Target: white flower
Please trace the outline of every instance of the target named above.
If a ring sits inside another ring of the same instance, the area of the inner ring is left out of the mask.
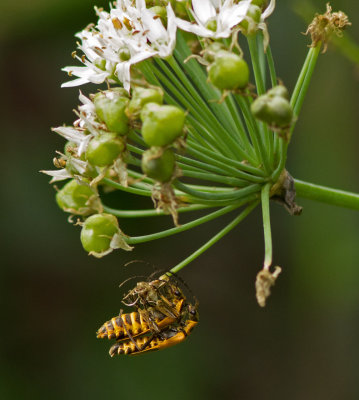
[[[65,168],[61,169],[55,170],[45,170],[39,171],[47,175],[52,176],[50,183],[52,183],[64,180],[78,176],[75,174],[73,175]],[[87,169],[88,165],[88,163],[84,161],[75,158],[71,158],[71,167],[79,173],[78,177],[79,177],[85,173]],[[62,159],[66,160],[67,158],[66,156],[62,155]]]
[[[181,29],[195,34],[202,37],[213,38],[213,39],[229,37],[232,33],[233,28],[239,24],[245,17],[252,0],[243,0],[236,3],[235,0],[192,0],[192,13],[196,23],[193,23],[177,18],[176,19],[177,26]]]
[[[166,57],[172,54],[175,46],[176,32],[175,16],[170,3],[167,7],[168,29],[164,27],[160,19],[152,12],[146,8],[145,0],[136,0],[136,6],[132,0],[120,0],[116,2],[116,7],[111,9],[109,13],[102,10],[96,9],[99,19],[98,24],[94,27],[90,27],[76,35],[83,42],[77,46],[84,54],[82,58],[76,57],[85,65],[81,67],[67,67],[62,70],[79,78],[61,85],[64,87],[69,86],[75,86],[90,82],[98,84],[106,80],[117,83],[121,82],[126,90],[130,90],[130,72],[131,66],[152,56]]]

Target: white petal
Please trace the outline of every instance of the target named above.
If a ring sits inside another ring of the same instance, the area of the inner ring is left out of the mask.
[[[266,9],[262,14],[262,15],[261,19],[263,20],[270,16],[273,12],[275,8],[276,4],[275,0],[271,0],[270,3]]]
[[[208,21],[215,17],[216,17],[216,10],[214,6],[211,1],[212,0],[192,0],[192,5],[194,13],[198,18],[200,22],[204,25],[206,25]]]
[[[185,31],[190,32],[196,35],[204,37],[215,37],[215,32],[212,31],[207,29],[202,26],[177,18],[176,19],[176,23],[179,28]]]
[[[41,172],[48,175],[53,177],[50,182],[51,183],[64,180],[72,177],[68,172],[66,169],[62,169],[58,170],[43,170],[39,172]]]

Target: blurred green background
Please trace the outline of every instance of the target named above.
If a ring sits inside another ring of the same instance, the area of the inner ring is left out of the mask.
[[[60,84],[68,78],[59,68],[74,63],[70,55],[75,47],[74,34],[95,19],[92,0],[75,1],[71,0],[2,0],[0,20],[0,77],[2,94],[1,119],[2,136],[1,255],[1,296],[0,399],[94,399],[98,398],[145,399],[284,399],[359,399],[359,322],[358,213],[299,199],[304,211],[301,217],[290,217],[285,210],[273,203],[272,218],[275,263],[284,268],[265,310],[258,308],[254,295],[254,281],[263,259],[263,243],[260,213],[255,212],[225,239],[185,269],[182,275],[199,299],[201,323],[187,342],[165,351],[132,358],[109,358],[109,342],[96,340],[95,331],[121,308],[119,283],[141,270],[149,275],[154,267],[139,264],[125,267],[125,262],[140,259],[163,269],[175,265],[203,243],[225,224],[225,219],[172,238],[140,246],[132,253],[116,252],[101,261],[88,257],[79,243],[79,230],[66,222],[67,216],[57,208],[48,178],[38,173],[39,169],[51,169],[54,151],[63,147],[63,140],[50,132],[50,127],[73,122],[72,110],[78,105],[78,88],[60,90]],[[358,192],[359,68],[331,47],[326,55],[321,56],[291,145],[288,168],[296,178]],[[307,26],[294,11],[295,0],[278,1],[276,12],[269,20],[271,41],[279,76],[292,89],[307,51],[308,38],[302,35]],[[162,217],[157,219],[119,222],[127,234],[151,232],[171,224],[168,218]],[[359,41],[359,2],[352,0],[332,0],[333,7],[348,12],[353,25],[348,32]],[[121,194],[112,198],[113,204],[130,208],[139,201],[129,195]],[[326,1],[315,1],[315,6],[324,11]],[[96,6],[108,6],[107,1],[96,0]],[[83,87],[85,94],[92,88]]]

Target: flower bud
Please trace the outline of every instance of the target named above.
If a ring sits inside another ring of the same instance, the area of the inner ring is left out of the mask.
[[[81,184],[74,179],[66,184],[61,190],[57,192],[56,197],[57,203],[61,209],[67,212],[77,215],[81,215],[85,216],[97,212],[101,209],[101,204],[97,194],[95,190],[85,183]]]
[[[114,249],[121,248],[128,251],[133,249],[125,242],[125,236],[121,231],[116,217],[110,214],[103,213],[93,215],[87,218],[83,225],[81,233],[81,242],[85,250],[95,257],[101,257],[109,253]]]
[[[209,66],[208,71],[209,80],[213,85],[222,90],[229,90],[242,89],[247,86],[249,79],[249,69],[245,60],[236,54],[225,51],[218,52],[218,54],[214,62]]]
[[[258,119],[274,127],[283,128],[290,125],[293,119],[293,112],[289,102],[284,98],[279,96],[271,97],[266,94],[257,98],[252,104],[251,107],[252,114]]]
[[[141,166],[144,173],[149,177],[153,179],[162,183],[167,182],[172,178],[175,168],[175,157],[174,152],[170,149],[163,150],[162,148],[153,147],[143,153]]]
[[[128,123],[129,121],[125,111],[128,104],[129,100],[123,93],[127,93],[124,89],[120,88],[115,90],[114,89],[98,93],[94,97],[94,103],[96,112],[99,119],[106,124],[107,127],[110,131],[115,132],[120,135],[124,135],[128,132],[129,128]]]
[[[289,93],[286,87],[282,85],[278,85],[274,87],[267,92],[267,95],[271,97],[281,97],[287,100],[289,100]]]
[[[258,28],[257,29],[257,24],[259,23],[261,18],[262,12],[261,8],[257,5],[251,4],[248,9],[245,19],[242,20],[240,24],[242,31],[245,35],[252,34],[256,32]]]
[[[156,103],[160,105],[163,103],[163,91],[159,88],[144,88],[138,87],[133,90],[132,97],[127,110],[128,115],[135,115],[139,114],[142,108],[148,103]]]
[[[112,165],[118,156],[124,151],[125,147],[125,143],[123,139],[119,137],[114,133],[106,133],[101,134],[90,141],[87,148],[86,153],[86,158],[91,165],[101,167]]]
[[[146,144],[150,146],[165,146],[174,142],[178,137],[182,135],[185,121],[185,112],[176,106],[168,105],[159,105],[155,103],[148,103],[143,109],[141,113],[141,119],[143,123],[141,133]]]

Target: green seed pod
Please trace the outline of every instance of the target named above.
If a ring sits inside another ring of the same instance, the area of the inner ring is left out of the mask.
[[[258,30],[257,25],[260,21],[262,13],[262,11],[260,7],[256,5],[251,4],[248,9],[245,19],[241,21],[240,25],[244,34],[246,35],[254,33]]]
[[[113,215],[104,213],[102,214],[97,214],[93,215],[86,219],[82,228],[81,235],[81,239],[82,245],[85,250],[90,253],[103,253],[111,249],[110,245],[113,238],[115,234],[119,233],[119,227],[117,219]]]
[[[92,139],[89,144],[86,151],[86,158],[89,162],[92,165],[100,167],[110,166],[116,159],[125,149],[125,143],[123,139],[119,137],[114,133],[103,133],[98,136]]]
[[[89,185],[83,184],[78,183],[74,178],[66,184],[61,190],[57,192],[56,197],[56,201],[59,207],[66,212],[68,212],[77,215],[81,215],[85,216],[91,214],[99,209],[99,202],[98,197],[95,191]]]
[[[120,135],[124,135],[128,132],[129,128],[128,122],[129,122],[128,118],[125,112],[127,106],[129,102],[128,98],[124,96],[124,89],[118,88],[121,90],[110,90],[98,93],[94,97],[94,103],[96,112],[99,119],[106,124],[107,127],[110,131],[115,132]]]
[[[162,182],[168,182],[172,178],[175,168],[175,157],[174,152],[170,149],[164,150],[160,148],[153,147],[143,153],[141,166],[144,173],[149,177],[157,181]]]
[[[127,110],[128,115],[138,115],[143,107],[148,103],[156,103],[161,105],[163,102],[163,91],[159,88],[144,88],[138,87],[133,90],[132,97]]]
[[[141,119],[143,123],[141,133],[146,144],[150,146],[165,146],[174,142],[178,137],[182,135],[185,121],[185,112],[176,106],[168,105],[160,105],[153,103],[146,104],[141,113]]]
[[[289,93],[286,87],[282,85],[277,85],[268,91],[267,94],[270,97],[281,97],[287,100],[290,98]]]
[[[208,67],[208,74],[210,82],[216,87],[222,90],[228,90],[243,89],[248,85],[249,77],[249,69],[247,63],[239,55],[225,51],[220,51],[213,64]]]
[[[290,125],[293,119],[293,112],[291,107],[288,101],[281,97],[275,97],[270,100],[268,106],[268,110],[270,117],[271,115],[271,120],[270,124],[276,126],[281,127],[285,127]]]
[[[293,112],[291,107],[288,101],[282,97],[277,96],[275,97],[269,97],[268,95],[264,95],[259,97],[252,103],[251,108],[252,114],[258,119],[272,126],[282,128],[287,126],[291,124],[293,117]]]

